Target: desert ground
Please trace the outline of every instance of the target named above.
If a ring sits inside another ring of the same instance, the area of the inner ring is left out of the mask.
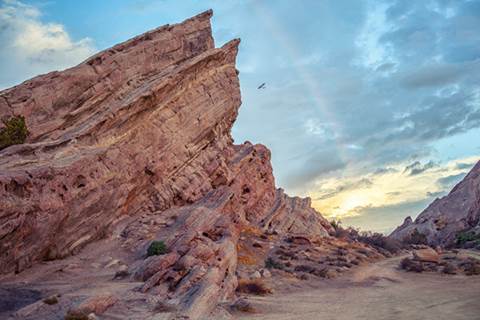
[[[258,310],[256,314],[237,315],[237,319],[285,320],[288,319],[321,320],[380,319],[416,319],[429,320],[480,319],[480,305],[477,300],[480,295],[480,276],[446,275],[427,273],[409,273],[396,269],[403,256],[383,260],[373,264],[362,266],[336,279],[325,280],[312,283],[299,282],[296,286],[289,286],[271,295],[246,298]],[[480,257],[478,252],[466,251],[463,253]]]
[[[477,300],[480,295],[480,276],[447,275],[427,273],[418,274],[406,272],[396,269],[403,255],[373,263],[357,267],[337,278],[320,280],[316,278],[306,281],[290,278],[273,276],[269,282],[274,289],[274,293],[266,296],[242,296],[255,307],[256,313],[234,313],[234,319],[284,320],[289,319],[333,319],[337,320],[348,319],[436,319],[480,319],[480,305]],[[131,289],[143,284],[126,279],[112,279],[123,263],[129,263],[128,255],[109,255],[118,244],[114,241],[105,240],[90,245],[77,255],[61,260],[45,262],[23,272],[21,276],[11,275],[2,278],[0,288],[0,319],[35,319],[39,311],[50,319],[62,319],[72,302],[87,296],[113,295],[120,299],[102,315],[100,319],[168,319],[168,314],[156,311],[154,307],[163,297],[154,298]],[[60,293],[59,303],[51,306],[41,302],[43,298]],[[207,319],[232,319],[224,312],[217,312],[215,316]],[[480,258],[480,253],[473,251],[462,252]],[[7,318],[16,310],[20,310],[16,318]]]

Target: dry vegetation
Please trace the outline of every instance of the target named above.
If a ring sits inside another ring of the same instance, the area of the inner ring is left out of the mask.
[[[272,293],[272,290],[266,286],[266,285],[262,280],[258,279],[255,279],[251,280],[240,280],[237,287],[236,291],[239,293],[249,294],[256,295],[264,295]]]
[[[407,248],[407,244],[413,243],[416,239],[409,241],[406,243],[387,237],[381,233],[361,231],[357,229],[351,227],[343,228],[340,221],[332,221],[331,223],[335,230],[332,235],[336,237],[341,239],[345,239],[351,241],[357,241],[363,243],[372,247],[387,255],[392,254],[397,254],[402,250]]]
[[[3,121],[4,127],[0,129],[0,150],[16,144],[23,144],[25,141],[29,133],[25,122],[25,118],[22,116],[16,116]]]
[[[420,261],[414,258],[408,257],[401,260],[399,267],[408,272],[415,272],[419,273],[426,272],[437,272],[451,275],[456,274],[464,274],[469,276],[480,275],[480,261],[471,257],[463,257],[460,255],[452,255],[452,253],[448,253],[440,255],[440,259],[438,263],[432,262]]]

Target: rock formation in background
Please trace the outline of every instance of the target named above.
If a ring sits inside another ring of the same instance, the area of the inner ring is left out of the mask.
[[[234,146],[230,133],[241,103],[238,75],[235,64],[239,40],[233,40],[220,48],[215,48],[210,25],[211,10],[176,25],[166,25],[101,52],[73,68],[36,77],[12,88],[0,92],[0,118],[24,115],[30,134],[26,143],[0,150],[0,273],[21,272],[41,261],[50,261],[76,254],[88,243],[111,237],[130,253],[133,260],[129,268],[132,278],[144,283],[139,290],[160,295],[192,318],[209,313],[219,302],[234,297],[239,271],[236,264],[250,261],[245,252],[256,247],[267,255],[274,241],[288,241],[292,248],[328,239],[333,227],[310,206],[310,200],[290,197],[275,187],[268,149],[262,145],[243,144]],[[145,258],[146,247],[154,239],[164,241],[169,249],[167,254]],[[249,233],[270,244],[250,243]],[[265,255],[250,264],[263,266]],[[121,226],[119,234],[112,234]]]
[[[460,232],[473,232],[480,233],[480,161],[474,167],[462,181],[456,185],[448,195],[440,199],[437,199],[424,210],[414,221],[409,217],[406,218],[404,223],[393,232],[390,237],[400,240],[407,239],[415,232],[425,235],[428,243],[432,245],[451,245],[455,244],[457,236]]]

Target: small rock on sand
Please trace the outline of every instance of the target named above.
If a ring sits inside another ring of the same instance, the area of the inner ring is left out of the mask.
[[[413,251],[413,255],[415,260],[425,262],[439,263],[439,256],[437,252],[434,249],[430,248],[424,248],[426,249],[421,249]]]

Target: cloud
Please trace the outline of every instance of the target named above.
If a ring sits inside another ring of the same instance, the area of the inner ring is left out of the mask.
[[[385,2],[371,1],[355,1],[352,8],[345,8],[345,2],[327,1],[311,2],[294,12],[286,2],[263,8],[261,16],[252,15],[252,19],[261,18],[246,26],[238,21],[239,33],[245,47],[239,52],[239,62],[255,60],[255,69],[249,74],[240,74],[244,104],[234,128],[234,137],[264,143],[272,150],[273,165],[277,183],[293,194],[304,195],[314,192],[317,185],[329,180],[333,175],[359,177],[373,173],[379,168],[396,168],[402,172],[405,167],[397,168],[398,164],[410,164],[417,160],[423,165],[412,172],[412,177],[421,177],[420,170],[435,170],[422,167],[430,161],[443,164],[451,159],[479,153],[475,144],[461,144],[462,151],[453,152],[453,148],[439,154],[435,144],[440,140],[464,134],[480,127],[480,94],[478,90],[479,58],[473,49],[465,57],[454,49],[477,47],[480,42],[480,13],[470,1],[421,1],[393,0]],[[257,92],[252,88],[264,81],[268,83],[268,90]],[[344,19],[330,19],[340,12]],[[244,5],[237,5],[236,12],[243,11]],[[301,61],[314,61],[309,64],[297,63]],[[226,16],[224,23],[231,26]],[[426,189],[420,192],[425,197]]]
[[[362,179],[355,181],[341,184],[338,186],[333,190],[327,190],[327,192],[314,199],[315,200],[325,200],[334,197],[340,193],[350,190],[359,189],[363,189],[371,187],[373,184],[371,180],[367,178],[362,178]]]
[[[469,170],[476,164],[474,163],[466,163],[460,162],[456,164],[456,168],[460,170],[468,169]]]
[[[384,168],[380,168],[376,169],[373,173],[375,175],[382,175],[384,174],[396,172],[396,169],[391,167],[388,167]]]
[[[395,63],[387,62],[388,63],[384,63],[377,67],[376,70],[378,72],[387,72],[391,71],[395,68],[396,64]]]
[[[343,176],[341,180],[336,177],[318,179],[316,184],[311,185],[309,195],[315,208],[327,217],[339,219],[371,213],[374,209],[379,212],[384,208],[386,214],[390,208],[408,203],[418,203],[427,204],[437,197],[450,191],[453,183],[457,182],[465,176],[466,171],[458,169],[459,164],[473,163],[478,161],[478,157],[469,157],[444,163],[437,163],[430,161],[423,163],[419,161],[401,163],[394,165],[387,170],[381,170],[381,175],[374,172],[365,172],[357,175],[355,170],[351,176]],[[418,207],[419,212],[407,212],[411,217],[419,213],[422,208]],[[402,221],[405,212],[398,211],[398,215],[403,215],[397,221]]]
[[[66,68],[76,64],[93,54],[96,50],[91,39],[84,38],[77,41],[73,41],[63,25],[56,23],[46,23],[41,20],[42,12],[36,7],[12,0],[2,1],[0,8],[0,41],[3,45],[0,49],[0,67],[2,71],[0,75],[0,88],[4,88],[41,73],[45,73],[53,70]]]
[[[444,64],[432,64],[413,71],[403,76],[400,84],[409,89],[414,89],[428,87],[436,87],[445,85],[460,80],[462,76],[466,75],[465,69],[469,66],[464,65]],[[476,63],[471,66],[476,68]]]
[[[405,167],[404,172],[412,176],[420,174],[428,170],[438,166],[437,164],[432,161],[430,161],[422,165],[419,161],[415,161],[415,162]]]
[[[288,175],[284,185],[288,188],[294,189],[295,188],[308,188],[318,177],[332,174],[346,167],[347,163],[342,160],[338,153],[335,153],[329,148],[321,150],[309,150],[310,157],[297,161],[291,161],[290,170],[290,174]]]
[[[426,196],[432,198],[437,198],[445,194],[445,192],[443,191],[439,191],[437,192],[428,192],[427,191]]]
[[[359,207],[356,215],[354,215],[342,218],[342,222],[344,226],[354,226],[359,228],[362,230],[367,230],[389,234],[397,226],[401,224],[405,216],[412,216],[414,217],[419,213],[429,204],[430,199],[406,201],[400,203],[383,205]]]
[[[459,182],[466,176],[467,172],[460,172],[462,173],[446,176],[447,177],[443,177],[437,180],[437,182],[441,187],[446,188],[450,187],[454,184]]]

